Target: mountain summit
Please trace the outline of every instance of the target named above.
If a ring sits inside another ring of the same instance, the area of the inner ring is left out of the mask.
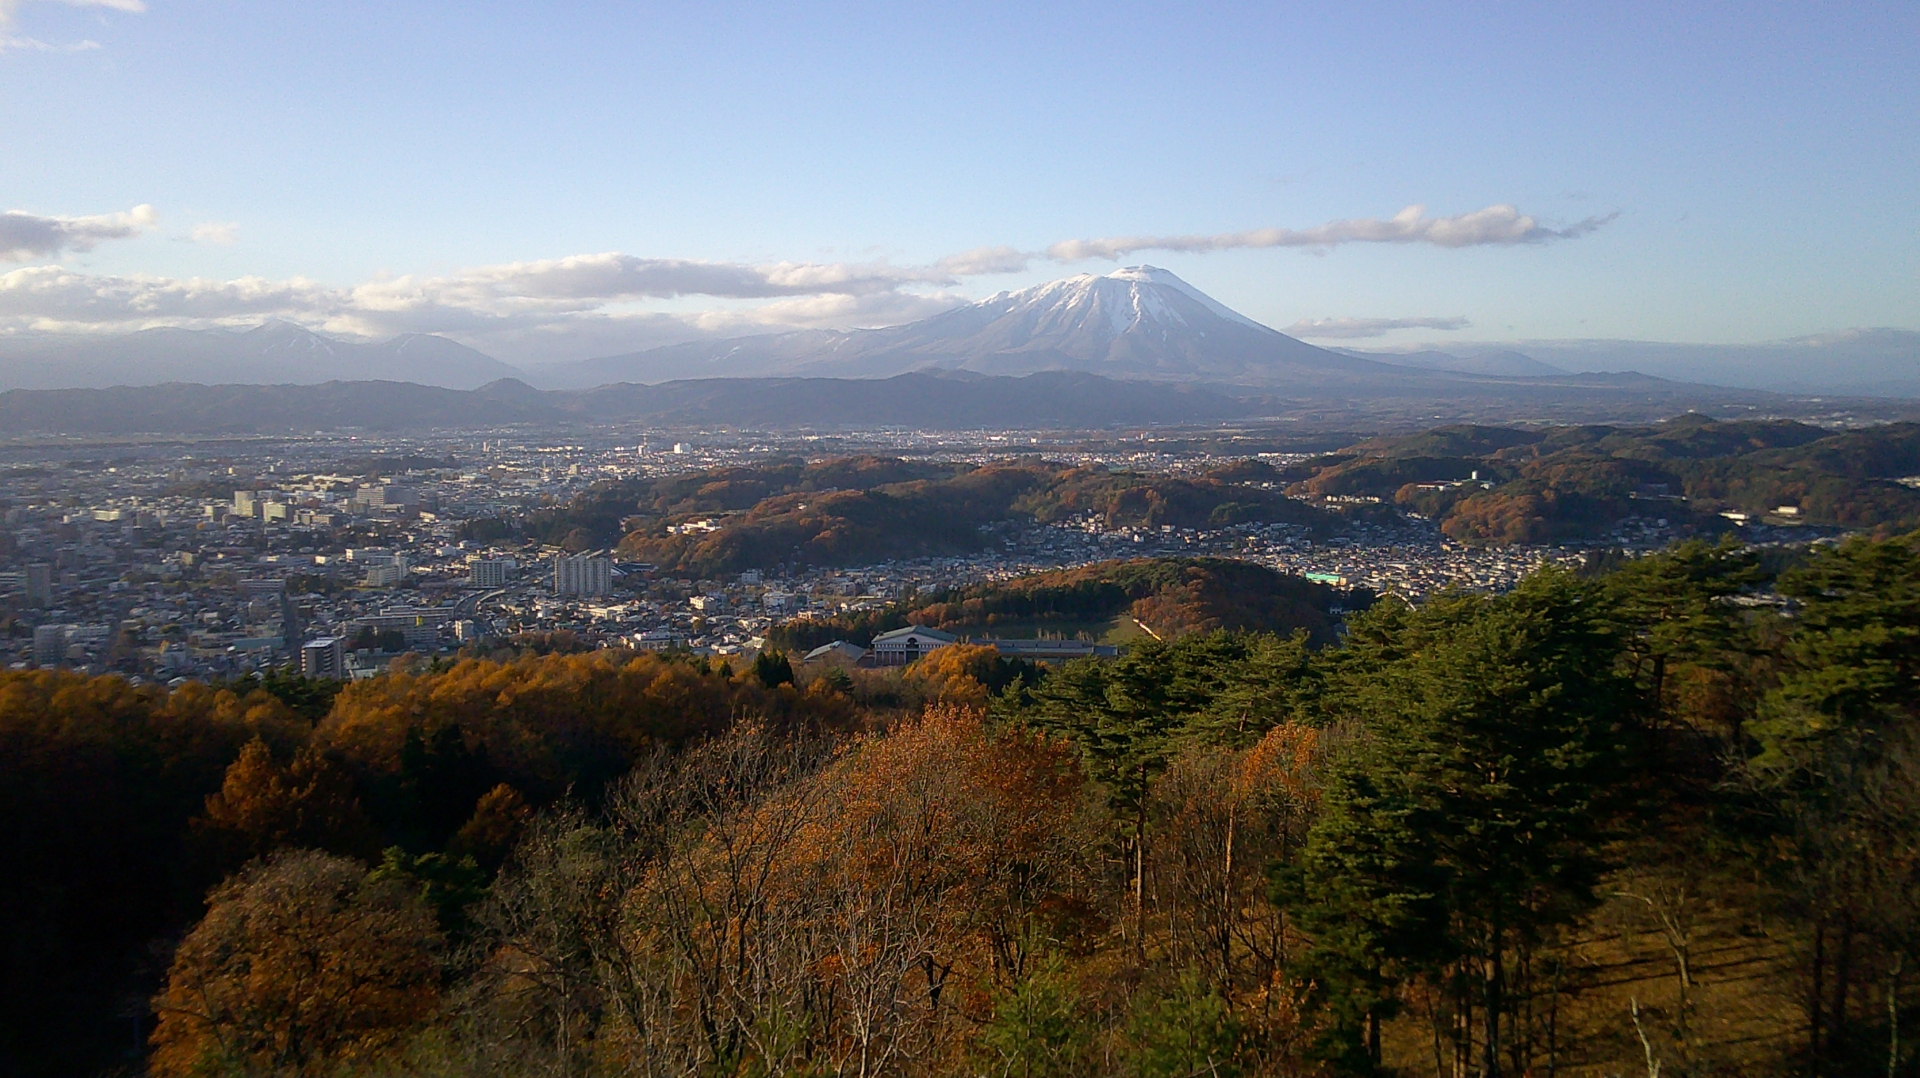
[[[1408,371],[1310,346],[1230,310],[1167,270],[1139,265],[1102,276],[1082,274],[998,295],[918,321],[885,329],[801,332],[687,343],[552,368],[551,380],[575,387],[620,382],[653,382],[692,377],[790,375],[886,378],[912,370],[943,369],[1019,375],[1058,370],[1084,371],[1119,378],[1239,383],[1282,387],[1406,378]]]

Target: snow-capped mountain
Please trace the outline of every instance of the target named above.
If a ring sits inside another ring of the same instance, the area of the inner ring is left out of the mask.
[[[617,382],[658,382],[678,378],[781,375],[885,377],[917,369],[957,369],[989,374],[1023,374],[1054,370],[1086,371],[1114,377],[1328,388],[1343,382],[1369,383],[1418,377],[1408,370],[1315,348],[1234,312],[1166,270],[1140,265],[1102,276],[1083,274],[995,296],[922,320],[886,329],[800,332],[681,344],[551,368],[544,374],[554,385],[587,386]]]
[[[54,388],[155,385],[176,382],[211,384],[313,384],[337,380],[387,380],[468,390],[520,372],[514,368],[447,338],[424,334],[404,334],[383,342],[363,344],[331,337],[277,320],[245,331],[160,328],[100,339],[20,340],[0,342],[0,388]]]

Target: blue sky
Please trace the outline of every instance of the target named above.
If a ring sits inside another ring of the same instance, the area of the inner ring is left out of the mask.
[[[1469,5],[1068,3],[985,5],[242,3],[213,0],[0,0],[0,211],[0,333],[110,332],[156,324],[244,324],[281,316],[339,332],[445,331],[516,362],[573,358],[697,335],[805,325],[881,324],[1069,273],[1160,264],[1256,320],[1356,345],[1599,337],[1711,342],[1757,341],[1863,326],[1920,326],[1920,5]],[[1162,241],[1128,251],[1058,243],[1116,237]]]

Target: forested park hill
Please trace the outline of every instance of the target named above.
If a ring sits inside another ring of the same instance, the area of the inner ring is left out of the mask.
[[[866,564],[890,558],[975,551],[991,539],[991,527],[1013,521],[1055,524],[1090,518],[1105,527],[1218,528],[1257,522],[1284,523],[1319,532],[1347,517],[1421,515],[1462,545],[1499,546],[1607,538],[1626,519],[1660,517],[1685,534],[1769,521],[1831,529],[1902,530],[1920,526],[1920,423],[1895,423],[1841,431],[1786,420],[1721,420],[1690,413],[1657,424],[1548,427],[1445,426],[1410,435],[1374,437],[1331,452],[1221,461],[1210,470],[1175,476],[1015,457],[969,465],[862,455],[809,462],[796,459],[603,482],[559,505],[532,510],[512,525],[531,539],[580,550],[609,546],[664,569],[711,576],[760,567]]]
[[[343,685],[282,675],[172,688],[50,670],[0,672],[0,924],[5,930],[0,1045],[10,1073],[205,1075],[1326,1075],[1909,1074],[1920,993],[1920,536],[1893,535],[1760,551],[1693,540],[1641,558],[1541,570],[1502,594],[1459,593],[1347,611],[1339,633],[1276,621],[1169,629],[1111,658],[1035,666],[957,644],[893,670],[798,663],[772,650],[737,668],[711,657],[505,644]],[[1103,595],[1100,584],[1061,578],[1025,591],[956,597],[944,610],[956,620]]]

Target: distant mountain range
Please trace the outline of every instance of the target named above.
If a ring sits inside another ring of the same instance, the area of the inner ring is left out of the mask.
[[[280,385],[349,380],[390,380],[469,390],[506,377],[523,376],[520,370],[448,338],[426,334],[404,334],[379,343],[357,343],[323,335],[287,322],[276,321],[245,331],[161,328],[105,338],[0,338],[0,388],[62,388],[155,385],[174,383]]]
[[[1623,341],[1544,341],[1521,344],[1465,344],[1409,352],[1315,347],[1239,315],[1166,270],[1141,265],[1101,276],[1083,274],[982,300],[918,321],[881,329],[800,331],[692,342],[522,371],[445,337],[414,333],[375,343],[348,342],[280,321],[243,331],[155,329],[117,337],[0,337],[0,389],[133,386],[185,383],[216,385],[315,385],[328,382],[385,381],[470,390],[510,377],[555,390],[728,378],[877,379],[913,372],[947,371],[1002,376],[1074,371],[1109,379],[1233,387],[1286,397],[1344,401],[1430,397],[1440,400],[1515,392],[1519,382],[1534,381],[1540,391],[1573,392],[1570,372],[1632,372],[1688,383],[1805,394],[1920,398],[1920,332],[1894,329],[1856,330],[1767,344],[1716,346]]]
[[[509,378],[470,391],[382,381],[332,382],[316,385],[170,384],[157,387],[0,391],[0,434],[274,434],[361,429],[386,431],[509,427],[555,428],[587,423],[623,423],[658,428],[1009,430],[1150,427],[1272,421],[1301,432],[1351,424],[1369,430],[1412,428],[1438,421],[1505,422],[1517,419],[1580,423],[1652,420],[1695,409],[1738,414],[1832,416],[1838,404],[1621,374],[1504,379],[1451,376],[1408,369],[1410,386],[1398,392],[1342,399],[1261,389],[1112,379],[1077,371],[1049,371],[1018,377],[946,371],[913,372],[884,379],[794,378],[708,378],[649,385],[625,383],[584,390],[541,390]],[[1853,418],[1892,419],[1913,410],[1900,402],[1853,401],[1846,410]]]
[[[1568,375],[1568,370],[1544,363],[1517,351],[1500,350],[1459,355],[1437,350],[1428,350],[1400,353],[1375,353],[1343,348],[1334,350],[1342,354],[1400,366],[1429,370],[1500,377],[1555,377]]]
[[[1254,414],[1258,405],[1197,387],[1167,387],[1066,372],[1017,379],[916,373],[888,379],[704,379],[649,386],[623,384],[582,391],[545,391],[510,378],[468,391],[393,382],[334,382],[317,385],[191,385],[61,390],[16,390],[0,393],[0,433],[61,432],[210,434],[306,432],[347,428],[407,430],[626,421],[662,426],[717,425],[760,427],[882,428],[892,426],[944,429],[1075,427],[1204,423]]]
[[[1920,398],[1920,331],[1880,328],[1850,330],[1779,341],[1736,345],[1711,345],[1609,340],[1540,341],[1502,347],[1523,349],[1529,357],[1564,369],[1591,371],[1636,371],[1673,379],[1804,394],[1816,393]]]
[[[1569,371],[1596,372],[1633,372],[1681,381],[1786,393],[1920,398],[1920,331],[1881,328],[1852,330],[1772,342],[1720,345],[1611,340],[1528,341],[1517,344],[1454,344],[1443,350],[1392,352],[1342,348],[1341,353],[1374,361],[1474,374],[1532,377],[1548,377]]]

